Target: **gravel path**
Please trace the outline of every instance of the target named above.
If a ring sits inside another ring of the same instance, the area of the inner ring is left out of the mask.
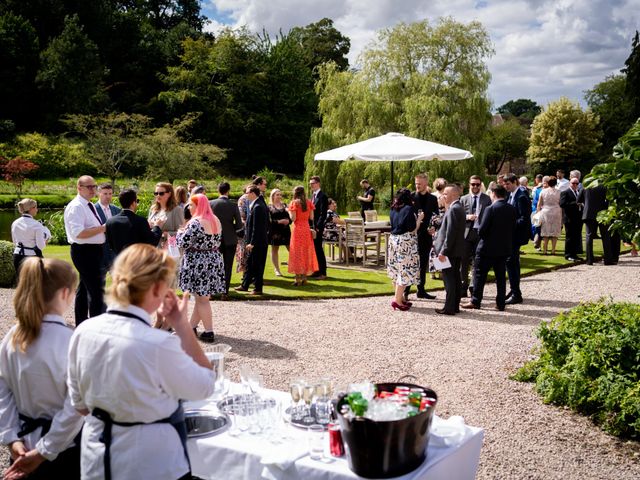
[[[454,317],[436,315],[432,309],[442,306],[443,292],[438,292],[436,301],[417,300],[410,312],[391,311],[390,298],[382,297],[343,300],[220,302],[213,303],[217,340],[233,346],[226,365],[233,379],[238,380],[238,366],[244,362],[263,373],[268,387],[285,390],[291,376],[331,376],[340,384],[355,380],[393,381],[406,374],[416,375],[422,384],[431,386],[439,395],[437,413],[442,416],[463,415],[467,423],[485,428],[485,438],[478,475],[482,479],[640,479],[640,443],[622,442],[598,429],[587,419],[564,409],[542,404],[530,384],[517,383],[508,378],[529,356],[537,341],[534,334],[537,324],[582,301],[607,296],[619,301],[640,302],[640,259],[624,256],[618,266],[577,266],[522,279],[525,302],[500,313],[492,309],[491,300],[495,295],[494,285],[488,285],[484,310],[466,312]],[[0,334],[4,334],[12,323],[11,290],[0,290]]]

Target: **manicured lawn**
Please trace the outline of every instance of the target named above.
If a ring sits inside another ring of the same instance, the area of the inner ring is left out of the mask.
[[[336,298],[384,295],[392,295],[394,290],[383,266],[378,269],[362,269],[362,267],[342,266],[335,268],[330,265],[328,269],[328,279],[320,281],[310,279],[307,286],[297,287],[293,286],[294,277],[286,272],[287,266],[282,264],[281,269],[284,277],[276,277],[269,253],[265,273],[265,297],[258,297],[250,296],[245,293],[231,291],[230,298],[260,299],[269,298],[273,299]],[[532,241],[521,249],[521,270],[523,276],[541,273],[572,264],[563,257],[565,239],[561,238],[558,243],[556,256],[544,256],[534,250]],[[44,252],[45,256],[59,258],[70,262],[69,246],[50,245]],[[428,278],[427,283],[428,290],[439,289],[443,288],[442,280]],[[232,288],[240,284],[241,274],[234,272],[231,283]],[[601,242],[597,239],[594,243],[595,255],[602,256]],[[280,262],[286,262],[288,258],[287,250],[280,247]]]

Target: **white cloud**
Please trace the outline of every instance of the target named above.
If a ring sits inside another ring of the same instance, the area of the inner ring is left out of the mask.
[[[630,52],[632,36],[640,24],[640,0],[435,0],[428,2],[421,0],[318,0],[208,0],[207,6],[214,5],[223,19],[235,26],[247,25],[252,31],[260,31],[264,28],[271,33],[286,31],[295,26],[303,26],[327,17],[332,19],[336,28],[351,39],[350,63],[354,64],[359,54],[375,37],[376,31],[393,26],[402,21],[406,23],[426,19],[433,21],[442,16],[451,16],[460,22],[481,21],[489,32],[497,54],[487,61],[492,77],[489,93],[496,107],[511,99],[530,98],[543,105],[562,96],[583,102],[583,91],[590,88],[608,75],[619,71]],[[220,26],[214,23],[207,29],[213,31]]]

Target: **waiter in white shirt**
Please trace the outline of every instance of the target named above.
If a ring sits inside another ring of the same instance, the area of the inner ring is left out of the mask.
[[[36,200],[25,198],[18,203],[18,207],[21,217],[14,221],[11,226],[11,232],[12,240],[15,246],[13,258],[15,270],[17,275],[21,263],[24,259],[30,256],[34,256],[43,257],[42,251],[51,237],[50,230],[34,218],[38,211]]]
[[[80,176],[77,182],[78,195],[66,206],[64,213],[64,219],[67,238],[71,246],[71,258],[79,274],[80,278],[75,300],[75,322],[77,326],[87,318],[97,316],[106,311],[103,296],[104,275],[101,268],[105,238],[105,225],[101,221],[91,200],[95,195],[97,187],[95,180],[90,176]]]

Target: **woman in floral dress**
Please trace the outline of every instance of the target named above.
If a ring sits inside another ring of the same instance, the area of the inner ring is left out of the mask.
[[[243,236],[238,238],[238,241],[236,249],[236,273],[246,272],[248,255],[246,253],[245,248],[246,244]],[[246,225],[250,203],[245,192],[238,200],[238,206],[243,223]]]
[[[392,279],[395,291],[395,298],[391,305],[394,310],[398,309],[405,311],[411,307],[411,302],[404,302],[404,292],[407,285],[419,284],[419,261],[417,235],[417,231],[422,221],[424,215],[422,211],[416,218],[413,207],[413,200],[410,190],[402,188],[398,191],[395,197],[390,211],[391,233],[389,240],[389,259],[387,267],[388,276]]]
[[[205,331],[198,337],[204,342],[214,342],[214,336],[211,307],[209,301],[209,295],[225,293],[225,277],[223,259],[219,249],[221,238],[221,225],[219,219],[212,213],[207,197],[201,194],[191,196],[188,206],[192,216],[191,220],[177,234],[177,245],[184,250],[179,272],[179,288],[185,292],[189,292],[195,296],[195,306],[191,318],[191,325],[196,333],[198,324],[202,321]]]
[[[293,199],[289,207],[289,211],[293,224],[289,252],[288,272],[295,274],[295,279],[294,286],[299,286],[307,284],[306,276],[318,271],[318,264],[309,222],[313,222],[313,213],[314,207],[312,202],[306,198],[305,190],[303,186],[298,186],[294,188]]]

